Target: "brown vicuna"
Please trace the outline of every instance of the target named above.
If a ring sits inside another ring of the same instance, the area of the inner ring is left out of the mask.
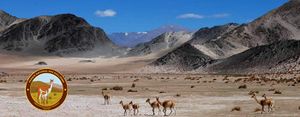
[[[264,98],[269,105],[268,106],[268,112],[269,112],[274,110],[275,101],[271,98],[273,97],[267,98],[265,93],[264,95],[263,93],[262,97],[264,97]]]
[[[268,101],[264,99],[260,100],[260,101],[257,99],[255,94],[253,94],[251,98],[253,98],[260,106],[261,104],[262,109],[261,113],[266,112],[264,110],[264,106],[267,105],[269,107],[271,107],[272,103],[271,105],[271,101]]]
[[[132,106],[134,113],[134,115],[138,115],[139,111],[139,105],[137,104],[133,104],[132,100],[129,104]]]
[[[159,100],[159,97],[157,97],[156,100],[163,108],[164,115],[166,116],[166,112],[167,110],[165,109],[169,108],[170,110],[169,116],[170,115],[171,115],[174,110],[175,113],[174,114],[176,115],[175,105],[175,101],[171,100],[166,100],[162,102]]]
[[[123,110],[124,108],[124,116],[128,115],[127,114],[127,112],[128,110],[130,115],[131,111],[131,105],[129,104],[124,104],[123,101],[120,101],[120,105],[121,103]]]
[[[148,104],[149,102],[149,104],[152,108],[153,115],[155,115],[155,108],[158,108],[159,111],[158,114],[161,112],[160,105],[157,101],[150,102],[150,101],[149,97],[146,101]]]
[[[109,105],[111,96],[107,93],[104,93],[103,89],[102,91],[102,95],[104,99],[104,105]]]

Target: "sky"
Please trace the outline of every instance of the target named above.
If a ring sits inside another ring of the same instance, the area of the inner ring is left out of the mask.
[[[236,23],[245,23],[249,22],[273,9],[278,7],[289,0],[2,0],[0,3],[0,9],[5,11],[12,15],[22,18],[30,18],[42,15],[52,15],[66,13],[74,14],[85,19],[92,25],[104,29],[106,33],[119,32],[138,32],[147,31],[165,25],[180,25],[193,30],[197,30],[203,27],[209,27],[233,22]]]
[[[56,84],[62,85],[62,84],[59,78],[56,76],[52,74],[48,73],[44,73],[39,75],[32,81],[41,81],[47,83],[49,83],[51,78],[52,80],[53,78],[53,82]]]

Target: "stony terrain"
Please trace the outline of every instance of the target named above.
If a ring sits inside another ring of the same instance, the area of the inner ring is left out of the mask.
[[[0,81],[6,81],[0,83],[0,116],[40,116],[44,115],[51,116],[106,116],[110,117],[123,116],[123,111],[119,101],[123,100],[126,103],[132,100],[140,105],[140,112],[138,116],[151,116],[152,112],[150,106],[144,101],[149,97],[153,102],[155,97],[159,97],[163,100],[171,99],[176,101],[176,115],[171,116],[186,117],[192,117],[205,116],[209,117],[224,116],[242,116],[246,115],[251,117],[258,116],[268,117],[275,116],[285,116],[294,117],[299,116],[299,112],[298,108],[300,105],[299,90],[299,74],[264,74],[252,76],[240,75],[199,75],[187,74],[77,74],[71,73],[65,74],[69,89],[69,94],[63,104],[55,110],[45,112],[34,108],[26,99],[24,92],[24,82],[29,73],[27,74],[12,74],[1,76]],[[260,114],[260,111],[254,112],[260,105],[255,102],[248,93],[252,91],[258,91],[257,98],[262,99],[261,95],[265,93],[268,97],[272,97],[275,102],[275,111]],[[119,85],[123,90],[104,90],[112,96],[111,105],[103,105],[103,98],[101,95],[101,89],[109,89]],[[235,107],[240,107],[241,111],[231,111]],[[136,92],[128,92],[129,89],[138,91]],[[273,94],[278,90],[282,94]],[[134,82],[135,87],[131,87]],[[246,84],[246,87],[241,86]]]

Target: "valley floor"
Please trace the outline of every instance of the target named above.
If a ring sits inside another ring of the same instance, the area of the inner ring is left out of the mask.
[[[122,99],[126,103],[132,101],[140,105],[140,112],[138,116],[152,116],[151,107],[144,101],[149,97],[153,102],[157,96],[162,100],[171,99],[176,101],[176,107],[177,113],[170,116],[187,117],[195,117],[204,116],[209,117],[224,116],[228,117],[253,116],[300,116],[298,108],[300,105],[300,84],[296,83],[293,87],[291,82],[280,83],[259,81],[244,81],[244,79],[249,79],[250,76],[227,76],[228,80],[222,75],[203,75],[169,74],[127,74],[66,74],[66,80],[68,80],[69,93],[64,103],[56,109],[49,111],[42,111],[35,108],[27,101],[24,90],[25,84],[25,80],[29,74],[12,74],[8,76],[1,77],[0,80],[5,80],[7,83],[0,83],[0,116],[61,116],[67,117],[84,116],[97,116],[110,117],[123,116],[123,109],[119,103]],[[262,99],[261,95],[265,93],[268,97],[272,97],[275,101],[275,111],[262,114],[253,111],[261,106],[255,102],[248,93],[252,90],[259,91],[256,98]],[[120,86],[124,89],[120,91],[112,90],[108,90],[112,96],[111,105],[103,105],[103,99],[100,92],[104,88],[111,88],[115,86]],[[280,76],[286,78],[300,77],[296,74],[291,75]],[[239,106],[242,111],[231,111],[235,106]],[[274,94],[274,90],[268,91],[271,89],[279,90],[283,94]],[[239,85],[247,85],[247,89],[238,89]],[[137,90],[137,92],[128,92],[128,89]],[[133,82],[137,86],[131,88]],[[158,116],[163,116],[161,112]],[[267,78],[272,76],[266,76]]]

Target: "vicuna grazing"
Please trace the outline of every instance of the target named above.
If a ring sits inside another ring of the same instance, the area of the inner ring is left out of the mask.
[[[166,116],[166,112],[167,110],[165,109],[169,108],[170,110],[169,116],[170,115],[171,115],[174,110],[176,116],[175,103],[173,100],[166,100],[162,102],[161,103],[158,96],[156,99],[157,101],[163,108],[164,115]]]
[[[124,104],[123,101],[120,101],[120,105],[121,103],[123,110],[124,108],[124,116],[128,115],[127,114],[127,112],[128,110],[130,115],[131,111],[131,105],[129,104]]]
[[[111,96],[107,93],[104,93],[103,89],[102,91],[102,95],[104,99],[104,105],[109,105]]]
[[[138,115],[139,111],[139,105],[137,104],[133,104],[132,100],[129,104],[132,106],[134,113],[134,115]]]
[[[262,110],[261,114],[262,113],[266,111],[264,111],[264,106],[266,105],[270,108],[272,104],[271,103],[273,102],[263,99],[259,101],[258,99],[257,99],[255,94],[253,94],[251,98],[253,98],[260,106],[261,104]]]
[[[150,102],[150,101],[149,97],[146,101],[148,104],[149,102],[149,104],[152,108],[153,115],[155,115],[155,108],[158,108],[159,112],[158,114],[161,112],[160,105],[157,101]]]
[[[275,110],[274,109],[275,101],[271,98],[273,97],[267,98],[266,94],[264,94],[261,96],[265,98],[263,99],[267,100],[265,101],[271,105],[268,105],[268,112]]]

